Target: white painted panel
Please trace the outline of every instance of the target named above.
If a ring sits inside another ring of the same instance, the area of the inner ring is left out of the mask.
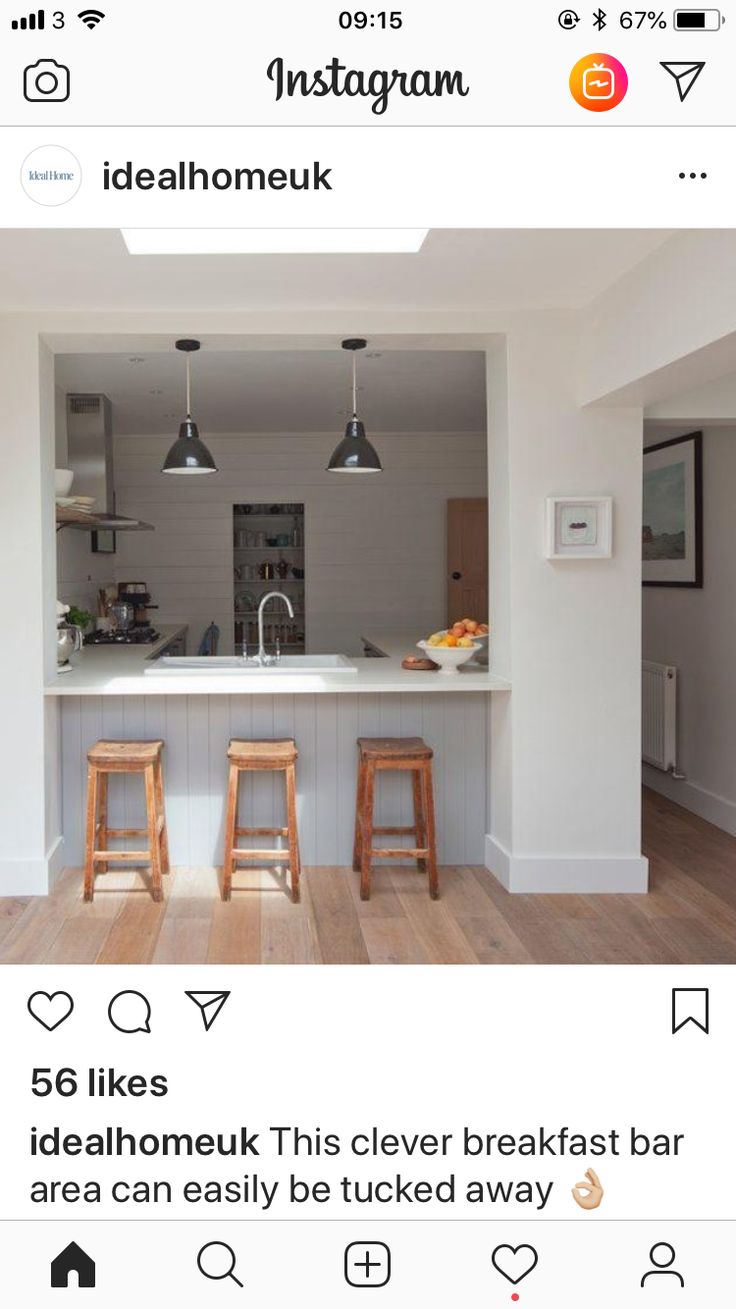
[[[293,737],[298,745],[298,819],[304,863],[321,865],[352,864],[352,855],[358,736],[422,735],[435,751],[434,764],[439,856],[444,863],[482,862],[485,833],[486,737],[487,713],[477,694],[433,695],[166,697],[64,698],[62,702],[63,820],[67,863],[82,864],[87,750],[101,737],[165,739],[164,778],[172,860],[177,865],[197,866],[221,863],[227,768],[227,745],[232,736],[247,739]],[[242,777],[240,823],[249,826],[283,825],[285,812],[284,779],[273,773]],[[375,821],[380,825],[408,825],[413,819],[409,776],[390,773],[379,778]],[[140,779],[110,779],[111,820],[115,826],[144,824],[144,792]]]

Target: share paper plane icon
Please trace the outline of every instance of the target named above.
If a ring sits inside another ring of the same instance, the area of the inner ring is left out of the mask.
[[[680,101],[684,102],[704,68],[706,61],[692,61],[688,62],[661,62],[661,66],[675,79]]]
[[[205,1029],[209,1030],[229,997],[230,991],[188,991],[184,993],[197,1005],[200,1010]]]

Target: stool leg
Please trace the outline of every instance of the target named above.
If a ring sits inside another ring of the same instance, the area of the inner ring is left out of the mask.
[[[170,859],[164,797],[162,761],[159,757],[154,767],[156,808],[158,817],[163,819],[163,823],[160,836],[160,847],[162,872],[165,876],[170,873]]]
[[[416,844],[418,848],[425,848],[427,844],[425,813],[422,791],[422,784],[421,771],[417,769],[412,769],[412,782],[414,817]],[[420,873],[427,873],[427,860],[419,857],[416,864]]]
[[[426,839],[429,852],[427,861],[428,871],[429,890],[431,898],[435,900],[439,898],[439,882],[436,852],[436,837],[432,769],[432,763],[430,759],[423,764],[421,771],[426,829]]]
[[[238,791],[239,770],[232,762],[229,769],[229,776],[225,825],[223,867],[223,900],[227,901],[231,899],[233,868],[233,849],[235,845],[235,829],[237,825]]]
[[[87,797],[86,828],[86,847],[84,889],[84,901],[89,902],[93,901],[95,868],[94,857],[96,836],[99,789],[99,776],[97,768],[89,763],[88,768]]]
[[[154,765],[147,765],[144,771],[145,790],[152,886],[152,897],[155,902],[163,901],[161,850],[158,831],[156,793],[155,769]]]
[[[371,854],[373,842],[373,820],[375,785],[375,764],[369,760],[364,763],[363,793],[361,811],[361,853],[360,870],[361,874],[360,893],[360,899],[366,901],[370,899],[371,868]]]
[[[289,862],[291,877],[291,889],[293,902],[298,903],[300,899],[300,859],[298,837],[296,801],[296,775],[295,764],[287,764],[286,773],[287,820],[288,832]]]
[[[109,778],[107,773],[98,773],[98,814],[97,823],[98,829],[95,840],[97,851],[108,850],[108,786]],[[99,862],[96,869],[101,872],[108,872],[110,866],[105,862]]]
[[[357,872],[361,871],[362,839],[362,813],[365,801],[364,795],[365,779],[365,766],[359,753],[356,800],[354,848],[353,853],[353,870]]]

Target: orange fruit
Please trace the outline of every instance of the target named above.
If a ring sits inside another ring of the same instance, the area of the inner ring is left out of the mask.
[[[445,639],[445,643],[446,647],[456,647],[458,643],[459,637],[453,632],[447,635]]]

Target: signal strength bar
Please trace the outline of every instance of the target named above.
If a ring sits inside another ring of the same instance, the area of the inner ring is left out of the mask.
[[[45,10],[40,10],[27,16],[11,20],[11,29],[24,31],[27,30],[34,30],[43,31],[45,27]]]

